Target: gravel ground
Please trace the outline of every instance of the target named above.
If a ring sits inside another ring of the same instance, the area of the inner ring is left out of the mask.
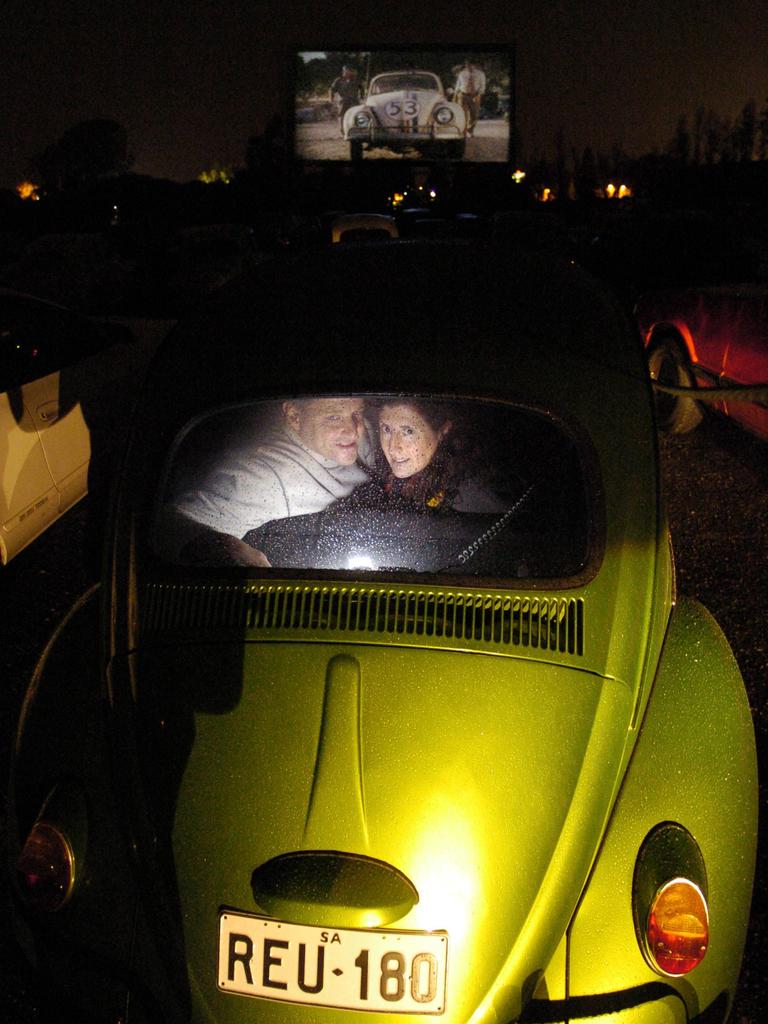
[[[748,692],[757,741],[760,784],[760,814],[765,813],[768,764],[768,447],[741,432],[735,425],[709,416],[692,434],[661,439],[663,481],[677,564],[679,590],[700,600],[718,620],[730,642],[740,666]],[[735,1024],[763,1024],[768,1018],[768,1001],[766,911],[768,907],[768,843],[759,843],[755,888],[743,969],[732,1018]]]

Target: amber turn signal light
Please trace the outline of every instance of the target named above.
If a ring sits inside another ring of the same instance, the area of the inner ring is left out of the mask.
[[[30,831],[16,864],[18,886],[22,896],[28,904],[37,909],[50,912],[58,910],[65,905],[72,891],[75,875],[74,857],[70,843],[59,829],[47,822],[38,821]]]
[[[706,901],[700,888],[690,880],[683,878],[674,878],[660,887],[653,898],[648,915],[646,933],[648,953],[660,972],[672,976],[679,976],[689,973],[704,959],[709,943],[709,921]]]

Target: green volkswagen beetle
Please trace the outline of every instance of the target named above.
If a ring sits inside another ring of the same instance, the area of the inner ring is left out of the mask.
[[[743,683],[728,644],[706,609],[676,593],[673,554],[661,503],[653,405],[641,343],[611,300],[578,269],[481,242],[431,241],[339,246],[280,258],[217,294],[163,343],[147,378],[114,492],[102,582],[76,604],[41,656],[24,704],[11,770],[11,862],[17,931],[36,962],[55,1008],[73,1007],[79,1021],[223,1024],[411,1024],[431,1017],[447,1024],[506,1024],[513,1021],[716,1022],[728,1016],[740,969],[755,866],[757,791],[754,734]]]

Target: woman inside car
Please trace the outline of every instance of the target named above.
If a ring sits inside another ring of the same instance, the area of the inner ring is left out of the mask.
[[[352,506],[393,507],[426,512],[453,511],[489,512],[504,511],[505,505],[481,482],[478,470],[480,452],[473,453],[461,428],[458,410],[449,404],[409,398],[382,401],[367,408],[381,447],[377,455],[377,474],[372,480],[357,487],[346,501]]]

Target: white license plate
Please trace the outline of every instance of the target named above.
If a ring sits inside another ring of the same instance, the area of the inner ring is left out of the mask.
[[[339,929],[295,924],[238,912],[224,911],[220,914],[218,969],[218,986],[224,992],[282,1001],[356,1010],[403,1013],[440,1014],[444,1012],[448,937],[446,932],[403,932],[381,929]]]

